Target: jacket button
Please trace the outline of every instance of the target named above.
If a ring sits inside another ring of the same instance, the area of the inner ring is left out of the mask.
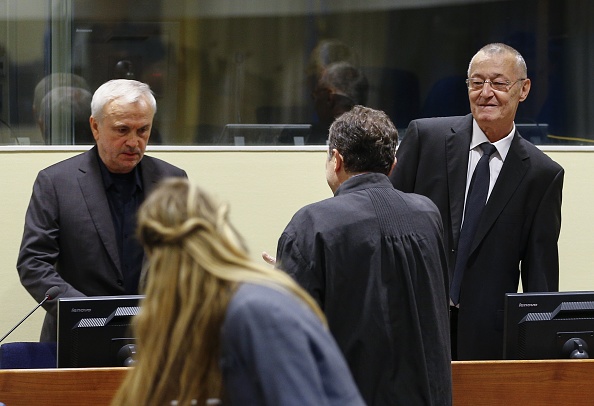
[[[117,283],[119,286],[123,286],[123,282],[120,278],[119,280],[118,278]]]

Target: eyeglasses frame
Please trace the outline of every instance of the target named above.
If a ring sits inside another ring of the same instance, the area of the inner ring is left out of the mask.
[[[509,92],[516,83],[521,82],[528,78],[520,78],[513,82],[508,80],[502,81],[495,81],[495,83],[505,83],[505,90],[499,89],[493,86],[493,81],[489,80],[482,80],[467,78],[465,81],[468,89],[472,91],[478,91],[483,89],[485,84],[488,82],[492,90],[502,92]],[[481,88],[475,88],[471,87],[471,81],[482,82]]]

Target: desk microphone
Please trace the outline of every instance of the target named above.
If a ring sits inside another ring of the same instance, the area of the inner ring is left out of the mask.
[[[5,335],[0,339],[0,343],[29,317],[30,317],[33,312],[42,305],[48,300],[55,299],[60,292],[60,288],[58,286],[54,286],[49,288],[46,293],[44,299],[28,314],[20,321]]]

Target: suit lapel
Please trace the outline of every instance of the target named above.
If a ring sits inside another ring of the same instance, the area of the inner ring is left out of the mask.
[[[448,184],[447,188],[449,193],[450,218],[453,238],[453,241],[458,241],[461,225],[464,206],[468,161],[470,141],[472,136],[472,115],[467,115],[462,122],[463,124],[458,128],[452,127],[449,133],[445,136],[446,148],[446,163],[448,174]]]
[[[121,275],[122,273],[115,235],[115,231],[107,198],[96,154],[96,146],[86,153],[84,159],[79,168],[78,182],[92,221],[111,259],[116,266]]]
[[[141,173],[144,190],[145,197],[149,196],[148,195],[156,185],[162,177],[156,167],[154,159],[145,155],[142,160],[141,169]]]
[[[529,168],[529,156],[526,150],[522,144],[518,133],[516,132],[505,161],[484,210],[475,235],[471,249],[471,252],[475,249],[495,222],[521,182]]]

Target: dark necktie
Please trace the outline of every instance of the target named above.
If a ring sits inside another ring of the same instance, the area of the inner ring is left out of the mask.
[[[481,147],[483,154],[477,164],[473,174],[466,201],[464,216],[464,221],[460,233],[454,273],[452,283],[450,289],[450,298],[456,306],[459,302],[460,288],[463,275],[467,263],[471,245],[484,207],[486,203],[489,187],[490,176],[489,161],[490,156],[496,151],[496,147],[489,143],[482,143]]]

